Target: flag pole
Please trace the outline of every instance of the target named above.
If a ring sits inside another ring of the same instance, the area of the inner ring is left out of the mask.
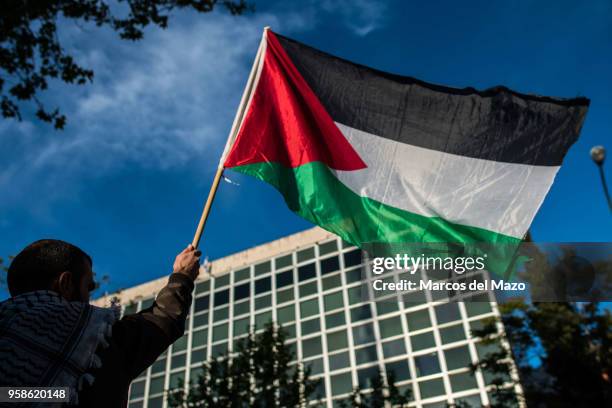
[[[208,217],[221,179],[223,174],[225,158],[234,142],[246,111],[247,106],[251,99],[255,85],[259,77],[263,63],[263,55],[265,51],[266,43],[266,33],[270,27],[266,26],[264,30],[260,44],[244,91],[222,155],[214,177],[213,182],[206,201],[192,242],[194,248],[198,247]]]

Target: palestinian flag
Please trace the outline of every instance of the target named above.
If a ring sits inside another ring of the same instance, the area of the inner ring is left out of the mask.
[[[358,246],[373,242],[394,243],[426,242],[491,243],[517,243],[523,238],[552,183],[566,153],[577,139],[589,105],[588,98],[562,99],[520,94],[501,86],[481,91],[472,88],[456,89],[379,71],[335,57],[265,29],[249,82],[221,163],[222,167],[253,176],[274,186],[284,197],[290,209],[306,219]]]

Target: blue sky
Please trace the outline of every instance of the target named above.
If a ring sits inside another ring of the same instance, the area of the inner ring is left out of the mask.
[[[535,240],[552,242],[611,241],[612,222],[595,168],[587,153],[593,144],[605,144],[612,153],[612,8],[610,1],[421,2],[339,1],[256,1],[256,13],[236,18],[225,14],[175,13],[168,30],[150,29],[139,43],[122,42],[110,31],[70,23],[62,24],[60,35],[81,63],[96,71],[95,83],[80,88],[54,84],[44,98],[51,104],[60,104],[70,118],[66,131],[58,132],[27,117],[22,123],[0,120],[0,256],[13,254],[32,241],[47,236],[72,241],[92,255],[97,275],[110,274],[109,290],[135,285],[170,273],[174,255],[191,240],[264,26],[326,51],[372,67],[449,86],[485,88],[501,84],[522,92],[564,97],[587,96],[592,102],[580,140],[572,147],[532,227]],[[241,185],[222,183],[202,243],[203,252],[213,259],[310,227],[286,208],[280,196],[268,185],[228,171],[229,177]],[[0,300],[8,295],[1,289]]]

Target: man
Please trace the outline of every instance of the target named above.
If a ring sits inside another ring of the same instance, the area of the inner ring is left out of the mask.
[[[30,244],[14,258],[8,270],[7,281],[11,298],[0,304],[0,386],[22,387],[27,386],[44,387],[65,386],[70,388],[70,404],[85,407],[126,407],[130,382],[156,360],[167,347],[183,335],[186,317],[191,303],[191,294],[199,269],[200,252],[190,245],[177,256],[167,284],[158,294],[152,306],[136,314],[118,319],[118,308],[105,309],[89,305],[89,293],[95,288],[91,257],[74,245],[58,240],[45,239]]]

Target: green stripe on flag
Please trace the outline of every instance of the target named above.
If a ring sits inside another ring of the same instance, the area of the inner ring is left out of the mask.
[[[304,218],[337,235],[346,241],[360,247],[368,243],[393,243],[434,242],[467,243],[515,244],[520,243],[520,239],[480,228],[450,222],[439,217],[427,217],[398,209],[356,194],[336,178],[332,171],[324,163],[314,162],[294,168],[288,168],[278,163],[267,162],[246,165],[230,168],[234,170],[255,177],[272,185],[281,193],[290,209]]]

